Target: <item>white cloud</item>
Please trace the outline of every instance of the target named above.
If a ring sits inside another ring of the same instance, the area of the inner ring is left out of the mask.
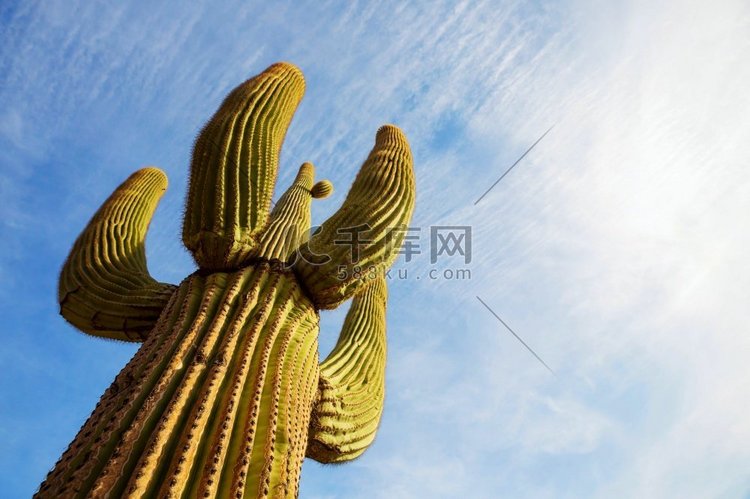
[[[526,287],[528,280],[554,281],[556,296],[541,298],[542,316],[529,324],[548,330],[534,340],[557,354],[553,359],[568,383],[586,379],[594,386],[646,386],[645,421],[633,427],[619,413],[610,414],[624,438],[617,449],[623,460],[611,483],[600,490],[603,497],[681,497],[736,496],[748,486],[742,467],[748,463],[750,427],[743,411],[750,401],[750,377],[744,365],[749,345],[746,330],[749,267],[744,256],[750,225],[750,178],[747,173],[750,98],[745,90],[750,80],[750,65],[741,55],[747,50],[748,10],[740,4],[690,5],[632,3],[624,11],[595,14],[596,26],[583,21],[575,44],[557,48],[549,63],[528,79],[527,92],[512,99],[499,94],[485,106],[498,109],[505,103],[519,110],[507,129],[523,131],[529,144],[535,138],[528,124],[545,115],[560,119],[558,125],[530,159],[485,202],[484,211],[475,215],[478,241],[483,241],[481,267],[487,274],[483,288],[513,304],[512,292]],[[478,115],[474,129],[488,137],[502,137],[489,111]],[[592,59],[587,47],[602,42],[611,52]],[[490,250],[502,232],[509,234],[497,253]],[[579,401],[594,409],[601,402],[581,394]],[[574,74],[554,74],[572,61],[576,64]],[[568,318],[576,327],[555,327],[555,321]],[[672,399],[676,405],[665,408],[657,399]],[[505,277],[503,291],[497,291],[497,277]],[[534,327],[518,327],[525,334],[533,334]],[[532,388],[547,394],[547,386]]]

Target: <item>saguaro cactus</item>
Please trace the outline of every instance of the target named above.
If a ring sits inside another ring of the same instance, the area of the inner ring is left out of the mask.
[[[232,90],[195,142],[182,239],[200,267],[177,287],[151,279],[146,266],[144,240],[148,223],[168,181],[157,168],[145,168],[132,175],[108,198],[75,243],[60,275],[59,296],[62,316],[82,331],[97,336],[144,343],[111,385],[38,491],[37,497],[271,497],[297,495],[303,457],[327,463],[357,458],[373,440],[382,410],[384,386],[386,282],[383,270],[393,262],[404,232],[396,230],[410,221],[415,195],[411,153],[405,137],[397,127],[388,124],[377,131],[375,145],[360,170],[342,207],[310,237],[310,199],[326,197],[333,190],[329,181],[314,182],[314,167],[304,162],[295,180],[269,213],[281,143],[306,86],[301,72],[293,65],[280,62]],[[321,364],[318,354],[319,310],[334,307],[353,297],[337,346]],[[346,244],[348,228],[365,228],[361,238]]]

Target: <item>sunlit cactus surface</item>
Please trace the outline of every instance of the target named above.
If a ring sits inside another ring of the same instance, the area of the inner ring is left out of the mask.
[[[144,243],[148,223],[168,182],[162,170],[147,167],[131,175],[105,202],[76,241],[59,277],[59,301],[63,317],[83,332],[100,337],[142,342],[140,349],[115,379],[37,492],[37,497],[296,497],[304,457],[327,463],[348,461],[360,455],[373,441],[382,411],[384,396],[386,281],[384,272],[395,259],[414,206],[415,190],[410,149],[402,131],[389,124],[377,130],[374,147],[363,164],[342,206],[310,236],[310,200],[328,196],[333,188],[329,181],[314,182],[314,165],[304,162],[291,185],[273,206],[272,199],[281,144],[306,85],[298,67],[279,62],[233,90],[201,132],[194,146],[182,238],[200,268],[177,286],[158,282],[147,271]],[[336,346],[322,363],[318,354],[319,310],[334,308],[353,298]]]

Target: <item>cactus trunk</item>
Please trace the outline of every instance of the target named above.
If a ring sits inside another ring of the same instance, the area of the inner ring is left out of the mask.
[[[117,377],[39,492],[45,496],[174,497],[188,496],[253,497],[295,496],[307,443],[307,431],[318,382],[317,313],[294,279],[264,263],[231,273],[193,274],[180,285],[146,342]]]

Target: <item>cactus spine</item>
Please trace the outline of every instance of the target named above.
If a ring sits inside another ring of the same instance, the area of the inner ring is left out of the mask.
[[[327,197],[333,190],[329,181],[314,182],[314,165],[304,162],[295,180],[269,214],[281,143],[304,90],[304,77],[294,65],[279,62],[232,91],[195,141],[182,239],[200,267],[178,286],[156,282],[147,272],[144,247],[146,228],[167,182],[162,171],[147,167],[130,176],[106,201],[76,241],[60,275],[59,300],[63,317],[86,334],[144,343],[101,398],[94,411],[40,487],[37,497],[296,497],[304,456],[323,462],[343,462],[359,456],[373,440],[381,414],[384,395],[386,282],[383,271],[394,261],[403,233],[391,230],[409,224],[415,193],[410,147],[398,127],[383,126],[342,207],[310,237],[310,199]],[[354,298],[335,348],[321,364],[318,356],[319,308],[333,308],[349,298]],[[366,238],[358,240],[354,259],[351,245],[341,244],[341,229],[366,227]]]

